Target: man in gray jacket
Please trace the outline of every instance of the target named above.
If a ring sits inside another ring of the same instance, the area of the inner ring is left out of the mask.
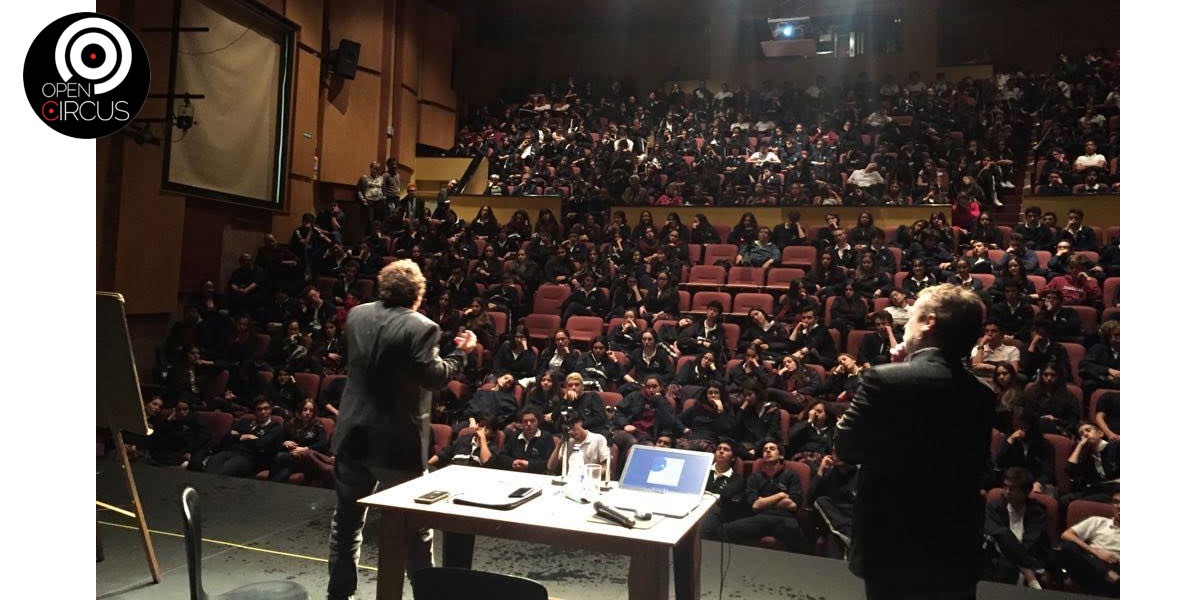
[[[438,325],[416,311],[423,298],[426,281],[418,266],[410,260],[399,260],[385,267],[378,276],[378,301],[355,306],[349,314],[344,332],[347,350],[347,380],[332,448],[336,458],[334,469],[337,504],[331,523],[328,598],[340,600],[353,597],[357,589],[357,564],[367,509],[357,501],[375,492],[382,482],[386,487],[420,476],[428,457],[430,426],[431,391],[442,388],[463,367],[465,356],[475,350],[476,338],[470,330],[455,338],[456,349],[445,357],[439,356],[438,343],[441,331]],[[409,572],[431,565],[431,539],[427,531],[417,531],[410,539]],[[448,537],[445,557],[454,554]],[[469,557],[453,557],[469,563]]]

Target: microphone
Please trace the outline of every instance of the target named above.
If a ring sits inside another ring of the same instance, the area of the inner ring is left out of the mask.
[[[635,521],[631,518],[624,515],[615,509],[599,501],[595,501],[593,506],[597,515],[615,522],[627,528],[633,529],[635,525]]]

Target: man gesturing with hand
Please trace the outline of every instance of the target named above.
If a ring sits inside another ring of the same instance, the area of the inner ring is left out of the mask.
[[[995,401],[993,392],[967,369],[966,359],[982,331],[983,307],[975,293],[960,286],[945,284],[923,289],[905,326],[904,344],[907,352],[904,362],[885,364],[863,371],[860,386],[838,425],[833,444],[840,459],[860,465],[850,551],[850,570],[865,580],[867,599],[974,599],[982,563],[983,498],[979,493],[981,478],[986,471]],[[938,469],[917,467],[933,458],[938,461]],[[913,435],[918,431],[937,432],[929,435]],[[900,490],[917,490],[921,493],[904,493]]]
[[[454,339],[455,349],[443,358],[439,353],[440,326],[417,312],[423,298],[426,280],[416,263],[403,259],[386,266],[378,275],[378,301],[359,305],[350,310],[345,327],[347,380],[332,448],[336,458],[334,469],[337,503],[331,523],[328,598],[334,600],[351,599],[357,590],[357,564],[367,509],[357,501],[375,492],[383,483],[386,487],[420,476],[428,458],[430,427],[431,392],[445,386],[463,367],[465,355],[474,351],[478,340],[469,329]],[[448,566],[470,568],[473,537],[447,534],[443,557]],[[427,531],[416,531],[409,539],[409,573],[432,565],[431,538]]]

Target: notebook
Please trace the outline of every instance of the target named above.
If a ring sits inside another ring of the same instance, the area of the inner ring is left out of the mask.
[[[713,458],[713,454],[677,449],[638,445],[632,447],[626,461],[618,488],[601,496],[601,501],[618,508],[650,512],[676,518],[684,517],[698,506],[703,496]]]

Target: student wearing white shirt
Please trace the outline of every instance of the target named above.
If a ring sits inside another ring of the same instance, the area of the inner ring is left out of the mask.
[[[732,98],[733,94],[729,89],[728,83],[723,83],[721,90],[714,95],[714,99],[719,102],[725,101],[727,99]]]
[[[561,443],[567,446],[566,452],[570,452],[574,444],[580,445],[585,464],[609,464],[611,455],[609,443],[605,436],[585,429],[583,425],[583,414],[573,411],[565,417],[569,427],[567,432],[568,438]],[[547,465],[547,472],[552,473],[558,472],[563,458],[561,450],[554,453],[550,458]]]
[[[1084,150],[1084,154],[1078,157],[1075,161],[1073,167],[1076,172],[1081,174],[1092,169],[1098,170],[1102,172],[1106,172],[1108,168],[1107,162],[1104,156],[1096,152],[1097,148],[1095,142],[1090,140],[1085,143]]]
[[[759,149],[747,159],[747,162],[759,165],[767,163],[778,164],[782,162],[774,150],[763,146],[759,146]]]
[[[1062,535],[1064,565],[1072,580],[1089,593],[1105,595],[1115,597],[1119,594],[1120,572],[1120,493],[1113,494],[1113,518],[1092,516],[1065,530]]]
[[[890,292],[889,297],[891,304],[883,309],[892,317],[895,326],[900,327],[904,327],[909,319],[911,309],[908,303],[907,296],[903,289],[897,288]]]
[[[1019,370],[1020,362],[1020,348],[1004,344],[1003,333],[998,322],[994,319],[990,319],[984,323],[983,335],[971,351],[971,370],[986,381],[991,379],[993,373],[1000,364],[1010,364],[1014,370]]]
[[[873,190],[878,190],[878,186],[886,186],[886,180],[882,177],[878,171],[878,166],[872,162],[867,164],[864,168],[853,171],[847,180],[847,185],[854,185],[868,191]]]

